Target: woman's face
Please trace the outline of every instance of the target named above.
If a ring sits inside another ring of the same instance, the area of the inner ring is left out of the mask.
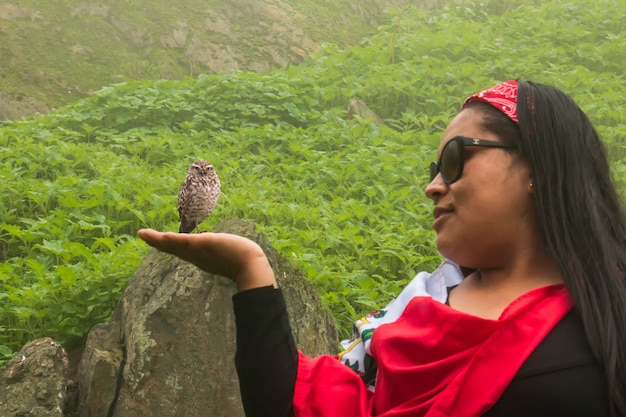
[[[501,148],[466,146],[464,150],[464,167],[461,177],[451,184],[446,184],[439,173],[425,189],[425,194],[435,203],[433,227],[437,233],[437,247],[443,256],[461,265],[476,268],[497,267],[511,259],[517,251],[535,243],[528,239],[535,239],[536,223],[534,211],[530,173],[527,163]],[[460,135],[471,138],[500,141],[497,136],[483,129],[480,124],[482,116],[479,110],[468,108],[459,113],[446,129],[439,147],[438,156],[450,139]]]

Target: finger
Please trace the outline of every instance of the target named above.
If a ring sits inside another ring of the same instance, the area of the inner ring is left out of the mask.
[[[153,247],[159,250],[171,253],[184,247],[188,246],[188,240],[190,235],[167,232],[161,232],[151,229],[141,229],[137,232],[137,236]]]
[[[162,238],[163,233],[152,229],[141,229],[137,232],[137,236],[151,246],[156,247],[158,250],[160,245],[159,243]]]

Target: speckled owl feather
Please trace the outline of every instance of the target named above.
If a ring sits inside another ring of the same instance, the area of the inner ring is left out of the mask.
[[[180,224],[179,233],[189,233],[195,229],[200,232],[198,225],[208,217],[213,211],[217,203],[220,196],[220,182],[215,169],[212,164],[204,160],[199,160],[192,163],[182,184],[178,196],[178,203],[177,207],[180,218]]]

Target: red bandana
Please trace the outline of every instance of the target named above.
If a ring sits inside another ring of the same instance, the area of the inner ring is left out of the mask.
[[[468,97],[463,104],[463,108],[469,103],[477,101],[481,101],[489,104],[501,111],[517,124],[518,120],[516,111],[518,84],[516,80],[509,80],[481,92]]]

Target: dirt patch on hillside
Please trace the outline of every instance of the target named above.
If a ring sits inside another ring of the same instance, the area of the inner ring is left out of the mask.
[[[42,114],[48,113],[50,110],[46,104],[29,97],[19,94],[13,94],[4,92],[0,92],[0,121],[7,120],[16,120],[31,115],[39,113]]]

